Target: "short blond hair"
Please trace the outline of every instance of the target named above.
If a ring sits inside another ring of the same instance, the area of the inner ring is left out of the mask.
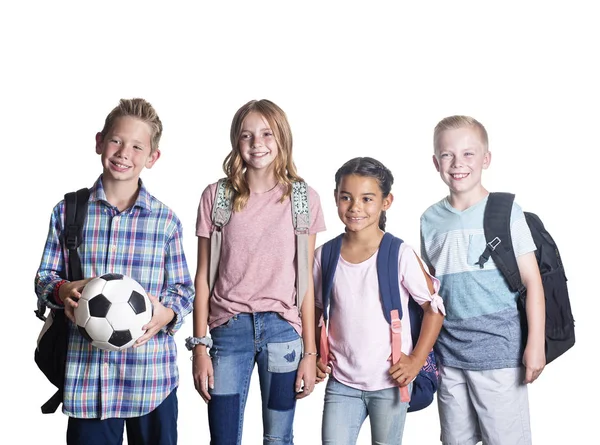
[[[163,128],[162,123],[154,107],[147,101],[141,98],[135,98],[131,99],[121,99],[118,105],[106,117],[104,126],[101,133],[103,139],[111,129],[116,119],[123,117],[134,117],[148,124],[151,130],[151,152],[157,151]]]
[[[452,116],[446,117],[439,122],[435,127],[434,132],[434,153],[437,153],[438,147],[438,140],[442,133],[448,130],[452,130],[467,127],[473,127],[478,130],[486,153],[488,150],[488,135],[484,126],[473,117],[462,115],[454,115]]]

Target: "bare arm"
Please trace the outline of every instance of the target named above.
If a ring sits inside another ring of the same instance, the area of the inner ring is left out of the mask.
[[[526,309],[525,307],[528,327],[528,334],[523,359],[523,363],[526,369],[525,383],[531,383],[537,379],[545,367],[545,298],[539,270],[534,252],[530,252],[526,254],[519,256],[517,260],[522,283],[527,288]]]
[[[428,355],[436,341],[443,323],[444,315],[439,311],[435,311],[428,302],[421,305],[424,312],[419,338],[410,356],[402,355],[401,359],[391,367],[389,372],[396,381],[402,386],[408,385],[416,376],[425,363]],[[430,295],[436,294],[432,280],[423,268],[422,263],[417,259],[427,284]]]
[[[309,235],[308,250],[308,284],[307,291],[304,297],[301,310],[303,347],[304,352],[316,353],[315,330],[315,314],[314,291],[314,282],[312,273],[313,267],[314,253],[316,241],[316,235]],[[316,375],[316,355],[304,355],[299,366],[296,381],[296,390],[298,399],[305,397],[311,393],[314,388]]]
[[[196,296],[194,301],[193,322],[193,335],[196,337],[203,337],[207,335],[207,328],[209,312],[209,295],[210,297],[209,285],[210,239],[202,237],[198,237],[198,243],[197,268],[195,278],[195,284]],[[205,345],[196,345],[193,350],[193,367],[192,369],[195,387],[203,399],[207,402],[211,398],[207,388],[214,386],[214,377],[212,364]]]

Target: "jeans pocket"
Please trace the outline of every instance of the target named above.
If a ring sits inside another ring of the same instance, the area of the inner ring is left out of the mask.
[[[473,234],[469,236],[469,243],[468,248],[467,261],[469,266],[475,266],[486,247],[485,235],[481,234]]]
[[[267,343],[268,361],[268,371],[275,373],[284,373],[297,370],[301,356],[302,348],[302,339],[299,338],[289,342],[277,343]]]

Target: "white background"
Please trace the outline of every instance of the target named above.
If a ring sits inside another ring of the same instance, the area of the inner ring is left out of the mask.
[[[94,149],[94,136],[120,98],[144,97],[156,107],[164,125],[161,160],[141,175],[151,192],[174,209],[184,224],[184,245],[192,275],[196,266],[195,214],[203,187],[222,176],[221,164],[229,149],[229,128],[234,112],[249,99],[270,98],[287,112],[294,134],[294,157],[300,173],[321,195],[328,231],[318,237],[318,245],[342,231],[332,197],[335,170],[353,156],[370,155],[384,162],[395,174],[395,202],[388,215],[389,230],[418,248],[420,213],[448,192],[431,163],[433,126],[447,114],[472,114],[488,128],[493,159],[483,183],[489,190],[515,192],[522,207],[540,215],[561,249],[568,276],[577,335],[577,346],[549,366],[529,390],[534,444],[589,444],[598,439],[595,424],[598,411],[597,340],[598,288],[591,262],[598,254],[597,196],[599,72],[597,63],[600,32],[593,8],[582,2],[437,2],[398,6],[396,2],[207,2],[195,7],[191,2],[40,2],[3,3],[0,13],[0,122],[3,163],[1,180],[3,245],[2,250],[4,347],[0,378],[2,389],[1,423],[5,443],[64,443],[66,416],[40,414],[39,406],[55,391],[35,366],[32,353],[41,324],[33,315],[36,299],[32,287],[47,231],[51,210],[65,192],[92,185],[102,168]],[[175,338],[180,349],[179,432],[181,445],[209,443],[206,406],[192,388],[190,354],[184,349],[184,338],[191,334],[191,316]],[[296,444],[319,444],[323,384],[312,395],[298,404],[295,425]],[[436,405],[408,416],[403,443],[437,444],[440,438]],[[246,413],[244,444],[262,443],[257,379],[252,382]],[[361,432],[359,444],[370,444],[368,421]]]

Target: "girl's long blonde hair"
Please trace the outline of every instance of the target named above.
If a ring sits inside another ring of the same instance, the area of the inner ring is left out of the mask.
[[[228,184],[233,192],[233,210],[237,212],[243,210],[247,203],[250,195],[250,190],[245,177],[246,167],[239,149],[239,141],[242,130],[243,121],[252,111],[261,115],[267,122],[273,133],[278,149],[277,155],[274,161],[274,174],[278,183],[285,185],[286,190],[281,199],[281,203],[292,194],[292,181],[303,181],[298,175],[292,156],[292,147],[293,143],[291,130],[285,112],[274,103],[266,99],[249,101],[237,111],[233,118],[230,133],[232,149],[223,162],[223,168],[228,180]]]

